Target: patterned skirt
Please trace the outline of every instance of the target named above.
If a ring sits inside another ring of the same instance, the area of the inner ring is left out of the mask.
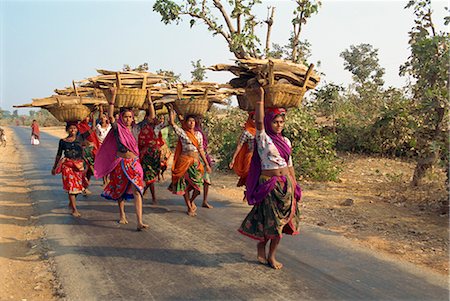
[[[149,147],[145,153],[145,154],[141,156],[141,164],[143,169],[144,175],[144,181],[146,186],[156,181],[161,168],[160,153],[161,152],[157,149],[152,147]]]
[[[286,182],[279,180],[273,190],[266,196],[262,202],[254,206],[242,223],[238,231],[242,234],[257,240],[262,241],[279,237],[281,238],[283,233],[291,235],[299,234],[300,218],[300,210],[299,205],[294,196],[294,183],[288,176]],[[261,176],[258,183],[263,183],[271,178],[267,176]]]
[[[133,193],[133,185],[142,196],[144,188],[143,176],[142,172],[142,168],[138,158],[121,158],[120,162],[116,166],[114,170],[110,174],[110,179],[109,183],[105,186],[104,190],[101,196],[107,199],[114,200],[119,200],[123,199],[128,200],[134,198]]]
[[[203,178],[202,173],[199,168],[200,164],[196,162],[190,166],[184,176],[179,179],[175,184],[171,183],[167,189],[174,194],[180,195],[184,195],[189,186],[193,187],[196,190],[201,191],[203,184]]]
[[[62,177],[63,189],[70,194],[77,194],[82,193],[82,191],[87,185],[87,180],[85,176],[84,163],[82,159],[76,159],[62,158],[58,163],[56,170],[56,174],[62,173]]]
[[[94,146],[92,145],[90,145],[83,148],[83,158],[85,162],[87,172],[91,173],[93,176],[94,172],[94,165],[95,157],[93,152],[94,150]]]

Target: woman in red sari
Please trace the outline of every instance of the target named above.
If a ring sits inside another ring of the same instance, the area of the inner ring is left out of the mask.
[[[78,134],[77,122],[72,122],[66,124],[66,131],[69,135],[65,138],[60,140],[55,162],[51,172],[54,175],[61,173],[62,175],[63,188],[68,193],[69,205],[72,211],[72,215],[75,217],[80,217],[81,215],[78,211],[76,205],[76,196],[81,193],[87,185],[87,181],[85,177],[85,171],[84,167],[82,146],[81,145],[83,141],[90,133],[89,131],[83,134]]]
[[[100,146],[100,142],[96,134],[95,129],[94,121],[92,116],[88,116],[82,121],[78,125],[78,130],[81,135],[88,132],[91,133],[84,139],[82,144],[83,152],[83,157],[85,164],[86,174],[86,178],[88,182],[88,186],[83,190],[83,195],[86,196],[92,194],[88,189],[89,184],[91,178],[94,173],[94,163],[96,154]],[[91,120],[93,122],[91,127],[89,124]]]
[[[244,130],[239,138],[237,146],[231,161],[229,165],[230,169],[233,169],[238,176],[240,177],[237,184],[237,187],[245,186],[246,181],[249,170],[252,157],[256,132],[254,117],[255,119],[255,112],[249,112],[249,115],[244,127]],[[247,200],[246,199],[244,190],[244,196],[243,201]]]
[[[139,153],[138,144],[134,135],[138,127],[134,122],[134,115],[132,110],[128,109],[123,109],[117,121],[114,117],[114,102],[109,104],[109,113],[112,129],[106,137],[98,152],[95,160],[94,171],[95,177],[100,178],[109,174],[110,176],[110,181],[105,187],[102,196],[107,199],[114,200],[118,203],[120,217],[119,224],[129,224],[125,212],[125,200],[134,199],[137,222],[137,230],[141,231],[149,226],[142,221],[142,199],[144,187],[143,176],[143,170],[139,158]],[[111,88],[113,102],[116,94],[116,88]]]
[[[150,188],[153,204],[157,204],[157,202],[154,184],[157,180],[161,169],[161,147],[164,143],[162,139],[161,129],[165,127],[165,123],[160,123],[156,116],[154,108],[152,104],[149,104],[149,108],[146,113],[144,121],[140,123],[140,130],[138,138],[139,151],[141,164],[144,172],[144,180],[145,186],[144,193],[149,188]]]

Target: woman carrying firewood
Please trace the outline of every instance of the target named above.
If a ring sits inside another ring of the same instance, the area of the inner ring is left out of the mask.
[[[65,138],[60,140],[54,165],[51,172],[54,175],[61,173],[62,175],[63,188],[68,194],[70,208],[74,217],[80,217],[81,215],[78,211],[76,205],[76,196],[81,193],[87,185],[87,180],[85,176],[85,172],[83,156],[82,142],[92,133],[92,129],[82,134],[78,134],[77,122],[68,122],[66,126],[66,131],[69,135]]]
[[[94,173],[94,163],[96,154],[100,146],[100,142],[96,134],[94,120],[91,115],[87,117],[82,121],[78,125],[78,130],[80,134],[85,134],[83,133],[89,132],[90,134],[84,139],[82,143],[83,153],[83,158],[85,162],[86,167],[85,169],[87,182],[88,184],[85,188],[82,193],[85,196],[92,194],[88,188],[91,178]],[[90,121],[92,124],[90,125]]]
[[[105,186],[102,196],[107,199],[114,200],[118,202],[120,216],[119,221],[120,224],[128,224],[125,212],[125,200],[134,198],[135,207],[137,222],[137,230],[141,231],[149,226],[142,221],[142,198],[144,189],[143,174],[143,170],[139,158],[138,140],[134,137],[138,135],[139,128],[134,122],[134,115],[132,110],[128,109],[122,109],[117,120],[114,117],[114,101],[117,92],[115,88],[111,88],[112,101],[109,105],[109,113],[112,129],[108,134],[103,142],[95,160],[94,173],[95,177],[100,178],[110,174],[110,181]]]
[[[256,101],[256,143],[247,180],[247,200],[249,204],[254,206],[242,223],[239,232],[259,241],[257,245],[257,257],[258,261],[275,269],[281,269],[283,265],[276,260],[276,251],[283,234],[295,235],[299,233],[300,212],[299,203],[301,196],[301,189],[297,183],[291,157],[291,142],[281,134],[285,124],[285,109],[281,108],[268,109],[264,113],[264,91],[258,84],[257,88],[260,101]],[[266,253],[266,245],[270,241],[268,253]]]
[[[172,169],[172,181],[168,189],[174,194],[183,195],[187,208],[187,214],[190,216],[197,216],[196,212],[197,208],[194,201],[199,194],[203,185],[203,181],[204,167],[200,160],[201,158],[206,166],[206,172],[210,173],[211,169],[204,152],[203,145],[203,138],[200,132],[195,131],[196,122],[195,117],[191,115],[185,116],[182,122],[182,129],[175,124],[175,111],[169,106],[169,123],[173,128],[179,139],[176,147]],[[191,190],[192,194],[190,195]]]
[[[255,123],[255,112],[249,112],[248,118],[244,126],[244,129],[242,133],[239,138],[237,146],[231,161],[229,165],[230,169],[233,169],[238,176],[240,177],[237,184],[237,187],[245,186],[246,181],[249,170],[252,157],[256,132]],[[246,201],[246,191],[244,191],[244,196],[243,201]]]
[[[153,204],[157,204],[154,184],[157,180],[159,176],[161,168],[161,148],[164,143],[162,139],[161,130],[167,125],[156,118],[154,106],[151,104],[147,110],[144,121],[140,123],[141,129],[139,133],[138,140],[139,149],[141,165],[142,165],[144,173],[144,179],[145,187],[144,192],[149,188],[150,188]]]

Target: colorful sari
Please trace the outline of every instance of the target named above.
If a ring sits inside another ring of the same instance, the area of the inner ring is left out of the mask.
[[[125,125],[123,121],[123,113],[121,113],[116,124],[118,139],[127,149],[135,154],[136,158],[125,159],[117,156],[118,147],[114,129],[109,132],[102,144],[95,158],[94,171],[95,177],[100,178],[110,174],[110,181],[105,187],[102,196],[108,199],[116,200],[125,199],[130,199],[133,197],[132,192],[133,185],[142,196],[144,188],[143,175],[143,170],[139,160],[139,151],[137,142],[132,133]]]
[[[160,172],[161,166],[161,147],[163,143],[162,136],[160,132],[156,136],[154,129],[154,124],[148,123],[143,126],[139,134],[138,139],[138,143],[140,155],[140,159],[144,174],[144,181],[146,186],[150,185],[156,181]]]
[[[203,184],[203,180],[204,168],[200,161],[198,161],[192,157],[182,154],[182,144],[180,139],[179,139],[175,150],[174,159],[172,167],[172,181],[168,188],[173,194],[184,195],[189,187],[191,187],[196,190],[201,191]],[[199,148],[199,143],[195,135],[194,130],[189,130],[183,122],[183,129],[195,147]]]
[[[244,143],[237,155],[234,162],[233,169],[238,176],[240,177],[237,184],[238,187],[245,185],[250,166],[251,161],[253,154],[252,150],[249,149],[248,143]],[[254,112],[250,112],[244,127],[244,131],[246,131],[255,137],[256,133],[255,123],[253,119]]]
[[[247,190],[246,195],[248,203],[254,206],[242,223],[238,231],[242,234],[254,239],[261,241],[278,237],[282,237],[283,233],[291,235],[299,234],[300,212],[299,203],[301,199],[301,191],[300,187],[291,176],[274,176],[270,177],[261,175],[261,160],[258,153],[257,146],[255,146],[250,168],[246,183]],[[273,131],[271,125],[272,120],[279,114],[285,113],[283,109],[269,109],[266,113],[264,119],[264,124],[266,132],[270,137],[285,161],[288,162],[292,150],[286,142],[281,134],[278,134]]]
[[[55,172],[57,174],[61,173],[62,177],[63,189],[69,194],[77,194],[82,193],[83,189],[87,186],[87,180],[85,176],[84,163],[82,159],[70,159],[65,157],[60,159],[56,167]]]
[[[86,174],[90,175],[94,174],[94,168],[95,156],[100,146],[100,142],[94,130],[84,139],[89,143],[83,146],[83,158],[86,165]],[[80,122],[77,126],[80,135],[82,135],[86,133],[91,130],[90,126],[86,120]]]

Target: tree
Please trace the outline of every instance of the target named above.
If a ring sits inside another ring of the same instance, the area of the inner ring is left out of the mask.
[[[205,73],[206,75],[206,67],[201,64],[201,60],[200,59],[196,61],[198,62],[191,61],[191,63],[195,70],[191,71],[192,80],[195,81],[202,81],[206,78]]]
[[[449,88],[448,72],[450,67],[449,60],[449,34],[443,32],[437,33],[432,18],[431,0],[410,0],[404,9],[412,8],[415,16],[415,24],[409,33],[410,38],[409,42],[411,53],[406,63],[400,67],[400,74],[412,77],[415,81],[410,87],[414,98],[415,114],[418,121],[418,128],[415,134],[417,141],[418,160],[413,176],[412,185],[416,186],[420,184],[427,170],[431,168],[441,158],[447,171],[447,182],[449,177],[448,142],[449,131],[445,124],[448,124]],[[448,25],[450,19],[447,15],[444,25]],[[447,151],[440,156],[443,149]]]
[[[225,6],[221,0],[202,1],[190,0],[183,0],[180,5],[177,2],[169,0],[156,0],[153,9],[161,15],[161,19],[166,25],[174,22],[178,25],[184,15],[190,18],[190,26],[193,27],[199,20],[204,22],[209,30],[215,35],[220,35],[225,39],[231,52],[238,58],[246,58],[250,57],[261,58],[268,55],[270,42],[271,29],[274,22],[275,7],[269,7],[267,19],[263,21],[259,20],[256,15],[253,14],[252,9],[256,4],[260,4],[262,0],[228,0]],[[312,14],[317,12],[320,5],[320,1],[312,0],[293,0],[297,4],[294,14],[294,18],[292,22],[294,29],[292,44],[293,46],[293,52],[291,58],[296,61],[301,30],[306,21]],[[267,29],[265,41],[265,45],[261,47],[261,39],[255,34],[255,28],[263,24],[267,23]],[[220,22],[218,16],[222,19]]]
[[[149,70],[148,65],[148,63],[144,63],[139,65],[135,68],[132,68],[130,65],[126,64],[123,66],[122,70],[125,71],[130,71],[145,72]]]
[[[382,78],[384,74],[384,68],[380,67],[378,57],[378,49],[374,49],[372,45],[368,44],[362,44],[355,46],[351,45],[349,50],[344,51],[339,55],[345,60],[344,64],[345,70],[350,71],[353,75],[353,80],[360,86],[369,83],[373,83],[379,86],[383,86],[384,82]]]
[[[181,74],[175,74],[174,71],[160,69],[155,72],[160,75],[165,76],[168,83],[171,84],[180,83],[181,81]]]

